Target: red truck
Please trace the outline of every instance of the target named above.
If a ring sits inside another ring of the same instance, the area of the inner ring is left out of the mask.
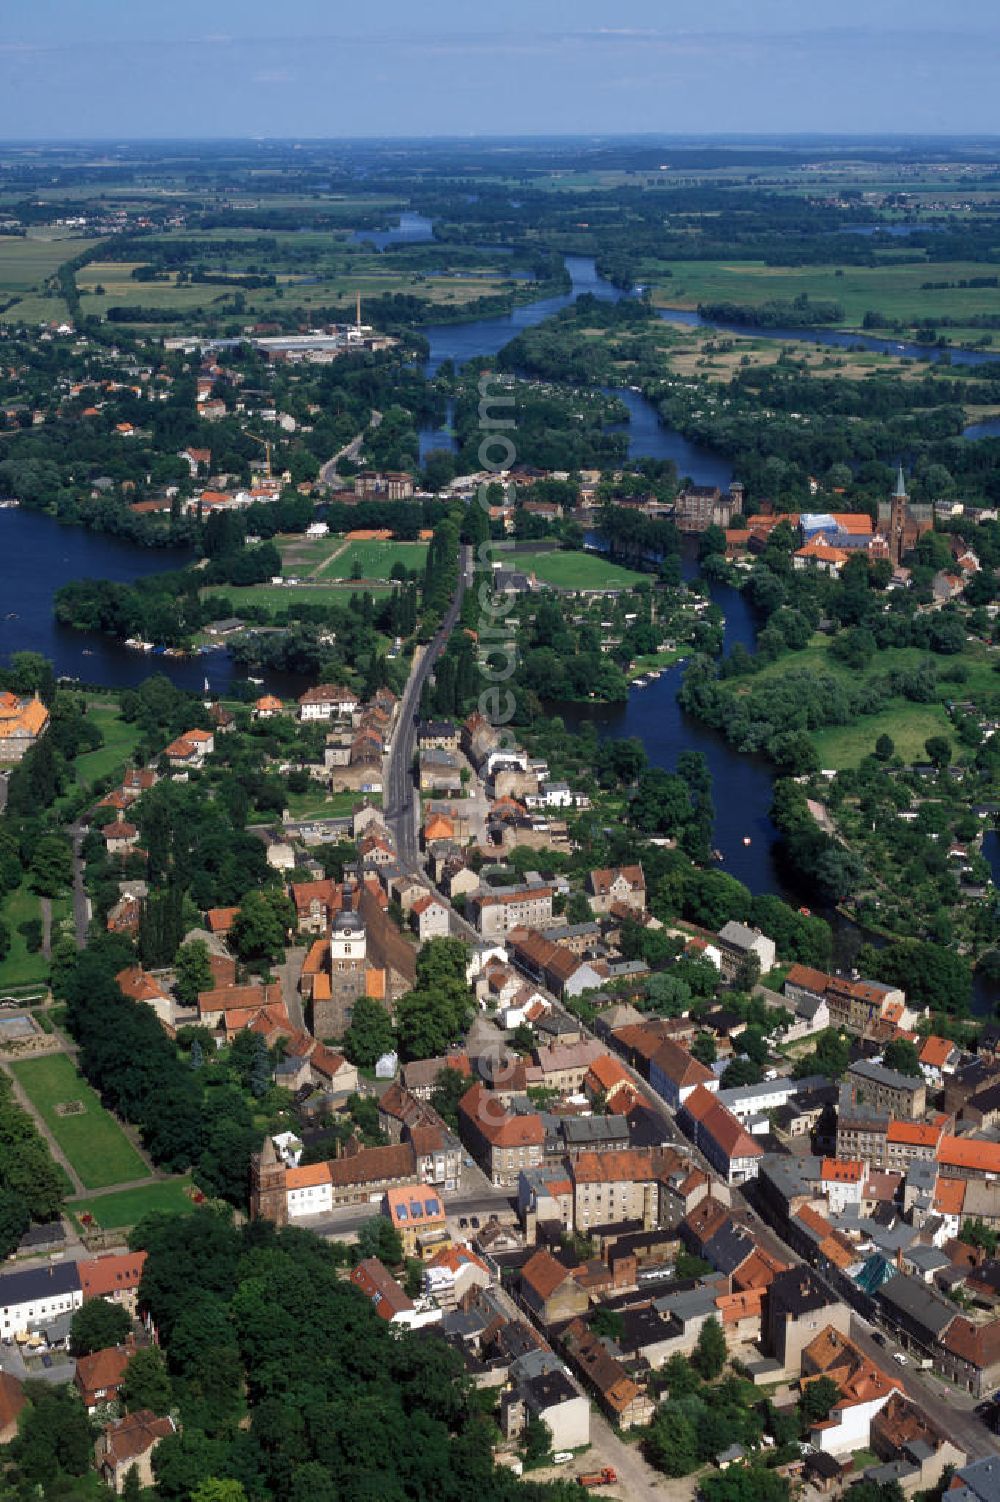
[[[616,1483],[618,1479],[615,1469],[609,1466],[605,1466],[601,1470],[577,1475],[576,1480],[579,1485],[588,1488],[594,1488]]]

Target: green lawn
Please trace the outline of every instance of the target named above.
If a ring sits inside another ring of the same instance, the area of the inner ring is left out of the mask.
[[[78,783],[90,784],[99,778],[124,770],[141,738],[141,732],[137,724],[124,722],[117,706],[91,706],[88,710],[88,720],[97,725],[103,736],[103,745],[95,751],[82,754],[76,760],[75,764]]]
[[[888,734],[894,742],[896,754],[908,763],[926,760],[925,741],[932,735],[950,734],[954,745],[954,738],[947,714],[940,705],[922,705],[902,701],[879,714],[865,717],[848,726],[839,726],[814,732],[812,738],[817,750],[822,768],[839,770],[855,767],[867,756],[872,755],[878,736]]]
[[[362,794],[351,791],[328,794],[318,789],[302,794],[288,793],[288,804],[291,815],[295,819],[314,817],[332,818],[343,817],[351,813],[361,801],[367,801],[376,806],[381,806],[381,794]]]
[[[57,1054],[15,1062],[11,1069],[52,1132],[65,1155],[87,1188],[100,1188],[120,1182],[144,1177],[149,1170],[119,1126],[101,1104],[98,1096],[77,1072],[67,1055]],[[59,1115],[55,1108],[63,1102],[80,1102],[84,1108],[78,1115]]]
[[[968,671],[963,683],[939,683],[936,703],[918,704],[899,698],[878,714],[863,717],[849,725],[828,727],[812,734],[823,769],[839,769],[857,766],[864,757],[872,753],[879,734],[889,734],[898,754],[907,762],[926,760],[924,743],[929,736],[943,734],[950,738],[958,760],[961,750],[943,703],[950,698],[969,698],[984,704],[996,699],[1000,686],[986,647],[969,643],[959,659]],[[754,682],[804,667],[853,682],[858,674],[841,662],[830,652],[831,639],[817,634],[805,650],[784,654],[747,681],[748,690]],[[888,648],[877,653],[863,676],[876,678],[894,670],[917,667],[930,656],[938,668],[953,660],[928,653],[919,647]]]
[[[422,573],[426,563],[427,544],[414,542],[376,541],[350,542],[343,552],[329,562],[321,571],[321,577],[350,580],[357,565],[366,579],[389,579],[392,567],[401,562],[408,570]]]
[[[23,936],[18,930],[21,923],[40,918],[39,899],[24,880],[17,890],[11,893],[0,905],[0,915],[10,931],[11,940],[9,953],[0,964],[0,994],[3,994],[5,986],[16,987],[35,983],[46,984],[49,973],[49,963],[41,952],[29,953]]]
[[[507,566],[520,572],[535,574],[540,581],[565,589],[629,588],[650,577],[622,567],[595,554],[580,552],[557,552],[513,553]]]
[[[69,1206],[77,1221],[88,1212],[100,1228],[109,1230],[131,1227],[148,1214],[156,1212],[169,1213],[182,1213],[192,1208],[190,1178],[181,1178],[154,1183],[143,1187],[100,1196],[90,1200],[76,1200]]]

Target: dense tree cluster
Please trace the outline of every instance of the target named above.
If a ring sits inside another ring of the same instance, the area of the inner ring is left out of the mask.
[[[304,1231],[256,1222],[239,1229],[209,1211],[184,1218],[152,1219],[137,1228],[132,1240],[148,1250],[140,1298],[158,1328],[183,1432],[162,1441],[153,1457],[158,1496],[169,1499],[194,1496],[211,1478],[240,1484],[251,1502],[336,1502],[349,1476],[351,1497],[370,1502],[434,1497],[450,1502],[467,1497],[471,1486],[485,1502],[566,1502],[576,1488],[528,1485],[493,1467],[490,1432],[461,1374],[460,1363],[442,1342],[391,1329],[375,1315],[368,1300],[340,1276],[341,1250]]]

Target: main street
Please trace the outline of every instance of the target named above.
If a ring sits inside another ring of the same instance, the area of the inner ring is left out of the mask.
[[[418,847],[416,821],[417,802],[412,773],[412,767],[416,744],[416,724],[423,691],[435,663],[448,641],[458,619],[465,591],[472,579],[472,549],[464,544],[460,550],[458,583],[449,608],[436,634],[414,661],[401,701],[397,726],[386,761],[384,779],[384,809],[387,825],[393,837],[400,865],[410,873],[418,870]]]

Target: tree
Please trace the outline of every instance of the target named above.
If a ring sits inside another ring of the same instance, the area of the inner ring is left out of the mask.
[[[433,1107],[447,1124],[457,1131],[458,1125],[458,1103],[470,1087],[470,1078],[458,1068],[447,1065],[439,1070],[431,1097],[431,1103]]]
[[[686,1357],[679,1352],[675,1352],[661,1369],[660,1376],[665,1382],[671,1398],[676,1399],[687,1395],[697,1390],[700,1385],[700,1380],[698,1374]]]
[[[141,1502],[142,1488],[137,1466],[133,1464],[126,1473],[121,1493],[124,1502]]]
[[[925,748],[928,758],[939,772],[949,765],[952,757],[952,747],[949,738],[943,735],[929,737],[925,741]]]
[[[722,1075],[720,1083],[723,1089],[727,1089],[760,1083],[763,1077],[763,1072],[760,1066],[748,1058],[742,1057],[733,1060],[726,1068]]]
[[[578,924],[590,922],[593,917],[593,913],[589,901],[583,892],[572,892],[567,900],[565,915],[568,924]]]
[[[850,1043],[834,1029],[830,1028],[821,1033],[812,1051],[799,1057],[794,1064],[792,1072],[794,1078],[806,1078],[814,1074],[820,1074],[832,1080],[838,1079],[847,1069],[850,1062]]]
[[[24,1481],[40,1496],[56,1496],[56,1481],[63,1476],[83,1476],[90,1468],[93,1453],[90,1422],[79,1396],[71,1386],[53,1387],[43,1382],[28,1381],[24,1385],[24,1396],[29,1402],[21,1418],[19,1434],[9,1448]]]
[[[246,961],[274,961],[281,957],[290,919],[286,898],[281,893],[252,891],[244,897],[232,926],[230,940],[238,955]]]
[[[159,1416],[168,1413],[172,1404],[172,1389],[163,1354],[159,1347],[151,1346],[138,1349],[130,1359],[120,1390],[122,1399],[129,1413],[147,1408]]]
[[[195,939],[181,946],[174,959],[175,989],[178,1000],[186,1007],[194,1007],[199,993],[212,989],[213,979],[207,944],[203,940]]]
[[[247,1502],[247,1494],[242,1484],[235,1480],[208,1477],[190,1494],[191,1502]]]
[[[679,1477],[689,1475],[698,1465],[699,1456],[696,1430],[692,1421],[681,1413],[672,1410],[672,1405],[666,1405],[657,1415],[651,1426],[647,1446],[649,1457],[654,1466],[668,1476]]]
[[[395,1040],[391,1021],[385,1007],[379,1002],[363,995],[354,1002],[352,1020],[342,1040],[342,1047],[349,1060],[361,1068],[371,1068],[383,1054],[392,1050]]]
[[[65,838],[58,834],[44,835],[35,845],[30,864],[30,877],[32,886],[40,895],[57,898],[72,882],[72,857],[70,847]]]
[[[713,1317],[706,1321],[701,1330],[692,1360],[702,1377],[708,1380],[714,1380],[721,1372],[727,1359],[728,1351],[724,1334],[717,1320]]]
[[[901,1038],[890,1041],[883,1050],[883,1061],[886,1067],[908,1076],[919,1077],[921,1073],[918,1051],[914,1043],[910,1039]]]
[[[126,1310],[101,1298],[93,1298],[84,1302],[73,1314],[70,1327],[70,1352],[75,1357],[85,1356],[95,1351],[123,1344],[131,1328],[131,1320]]]
[[[28,1229],[31,1217],[26,1203],[20,1194],[5,1189],[0,1189],[0,1258],[5,1258],[11,1255]]]
[[[623,1316],[617,1311],[607,1308],[599,1308],[594,1314],[590,1322],[590,1329],[592,1333],[600,1337],[615,1340],[619,1339],[624,1333],[625,1326]]]
[[[443,1054],[461,1037],[471,1008],[469,992],[463,976],[462,982],[451,980],[442,982],[431,989],[415,988],[401,998],[397,1006],[397,1036],[407,1059],[423,1059]]]
[[[521,1449],[525,1462],[530,1465],[540,1463],[552,1451],[552,1431],[546,1422],[533,1414],[527,1421],[521,1437]]]
[[[895,753],[895,744],[891,737],[884,733],[879,735],[876,741],[874,754],[878,760],[885,762],[891,760]]]
[[[252,1095],[257,1099],[263,1097],[270,1088],[272,1080],[271,1064],[266,1043],[263,1037],[258,1034],[256,1042],[256,1047],[249,1077],[249,1087]]]
[[[358,1234],[358,1249],[362,1257],[376,1257],[390,1267],[398,1266],[403,1261],[403,1246],[400,1234],[388,1219],[382,1216],[376,1216],[363,1223]]]
[[[699,1489],[704,1502],[787,1502],[789,1495],[789,1481],[775,1471],[757,1465],[749,1467],[733,1467],[724,1472],[709,1475],[700,1480]]]
[[[451,981],[465,986],[469,959],[468,946],[460,939],[449,937],[431,939],[419,952],[416,962],[416,976],[418,985],[430,988]]]
[[[808,1383],[802,1394],[799,1405],[804,1431],[815,1424],[825,1422],[833,1406],[840,1398],[840,1390],[836,1382],[826,1377],[820,1377]]]
[[[715,1037],[710,1032],[702,1031],[697,1033],[691,1045],[690,1051],[693,1057],[708,1067],[715,1062],[717,1053]]]

